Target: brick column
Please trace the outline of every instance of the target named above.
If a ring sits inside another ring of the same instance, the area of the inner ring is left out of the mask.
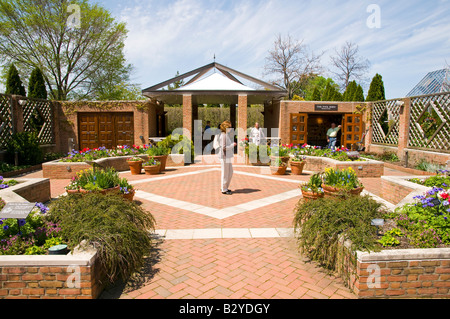
[[[11,98],[11,108],[13,123],[13,132],[16,133],[23,132],[24,130],[24,126],[23,109],[19,102],[22,98],[21,96],[16,95],[12,95]]]
[[[192,99],[192,95],[183,95],[183,123],[184,135],[188,137],[188,138],[192,140],[193,126],[193,110]]]
[[[247,95],[239,95],[238,100],[238,123],[237,127],[238,137],[238,143],[247,136],[248,106],[248,100]],[[245,156],[244,153],[244,149],[239,148],[239,150],[238,154],[241,156]]]
[[[397,154],[401,160],[404,158],[404,149],[407,148],[409,140],[410,118],[411,98],[406,98],[402,100],[404,103],[400,110],[399,127],[399,131],[398,150]]]
[[[367,109],[365,113],[366,121],[366,125],[365,130],[369,129],[369,130],[365,138],[365,145],[366,151],[370,151],[370,144],[372,143],[373,129],[372,121],[373,119],[373,113],[372,111],[373,103],[368,103],[367,105]],[[370,118],[369,116],[370,113]]]

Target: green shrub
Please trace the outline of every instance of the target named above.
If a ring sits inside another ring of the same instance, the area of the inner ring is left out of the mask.
[[[7,162],[11,164],[15,164],[15,153],[18,152],[18,159],[19,165],[34,165],[39,164],[43,162],[43,153],[39,146],[39,141],[38,137],[36,133],[24,132],[14,134],[12,139],[7,143],[6,152],[6,158]]]
[[[126,279],[143,265],[145,256],[151,252],[152,242],[150,231],[154,229],[155,221],[153,216],[136,203],[127,201],[121,197],[113,194],[103,195],[96,193],[81,195],[76,194],[62,197],[52,203],[48,215],[49,221],[58,222],[62,230],[59,234],[71,249],[79,245],[86,247],[91,244],[97,249],[100,262],[110,281],[113,282],[117,279]]]
[[[352,243],[351,251],[358,250],[374,251],[378,250],[376,239],[376,228],[371,225],[372,219],[379,218],[382,214],[382,205],[374,200],[369,196],[353,196],[345,200],[341,200],[332,198],[327,198],[304,202],[300,201],[296,208],[296,213],[294,221],[295,228],[298,233],[298,242],[300,250],[304,253],[311,259],[319,263],[326,268],[332,270],[337,270],[338,266],[337,263],[339,252],[339,240],[350,240]]]
[[[194,162],[195,154],[194,143],[188,138],[184,136],[179,134],[174,134],[176,135],[170,135],[165,139],[157,144],[158,148],[165,149],[169,149],[171,154],[184,154],[185,149],[189,150],[192,164]]]

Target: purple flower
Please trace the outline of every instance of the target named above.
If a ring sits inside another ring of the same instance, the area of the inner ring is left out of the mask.
[[[9,229],[9,227],[10,226],[6,225],[3,227],[3,231],[4,229],[5,231]]]
[[[21,227],[25,225],[26,224],[26,220],[25,219],[21,219],[18,221],[18,225]]]

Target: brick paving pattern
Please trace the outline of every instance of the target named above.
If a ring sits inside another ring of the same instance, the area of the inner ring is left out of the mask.
[[[198,233],[205,232],[226,231],[233,234],[245,229],[261,229],[261,238],[232,238],[188,239],[158,239],[157,247],[149,258],[149,262],[153,263],[144,275],[145,281],[137,284],[130,280],[127,286],[119,285],[106,290],[100,298],[144,299],[286,299],[356,299],[355,295],[344,285],[342,280],[331,275],[314,263],[307,260],[298,252],[295,238],[291,237],[264,236],[264,230],[293,229],[294,208],[300,198],[294,197],[255,209],[251,209],[227,218],[220,219],[193,212],[186,207],[180,208],[141,198],[134,198],[155,216],[157,230],[194,230]],[[133,176],[128,172],[121,173],[121,176],[128,178],[139,191],[212,208],[221,209],[258,200],[297,189],[301,181],[307,181],[312,173],[306,172],[301,176],[288,175],[271,178],[267,173],[267,168],[243,166],[237,163],[231,187],[236,193],[232,196],[224,196],[217,189],[220,182],[220,172],[217,165],[200,163],[186,167],[170,168],[163,174],[156,176]],[[65,192],[64,187],[69,184],[70,180],[51,180],[52,197],[56,198]],[[361,180],[368,191],[376,195],[380,194],[380,179],[367,178]],[[403,173],[390,169],[385,169],[385,175],[403,175]],[[28,177],[42,177],[42,171],[26,175]]]

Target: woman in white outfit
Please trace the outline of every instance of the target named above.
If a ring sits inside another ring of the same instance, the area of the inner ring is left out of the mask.
[[[219,157],[221,165],[221,188],[222,194],[231,195],[229,188],[233,174],[233,170],[234,150],[237,144],[233,143],[228,133],[232,127],[231,122],[226,121],[220,125],[221,133],[219,137]]]

